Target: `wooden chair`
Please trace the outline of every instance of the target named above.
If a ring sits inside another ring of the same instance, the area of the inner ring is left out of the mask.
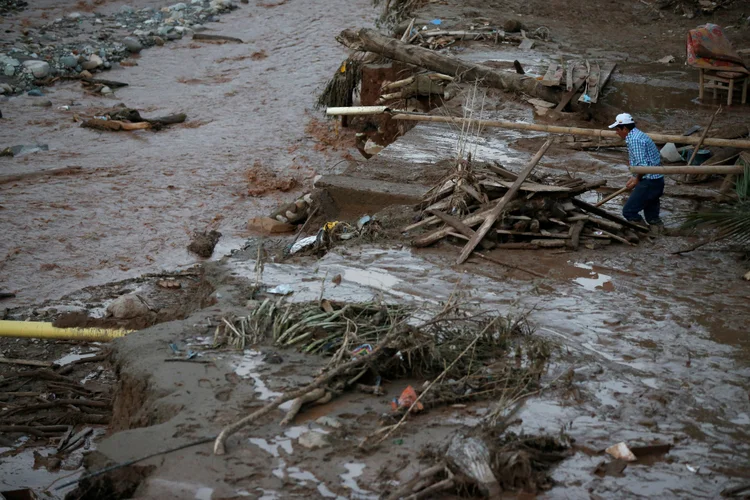
[[[717,90],[728,91],[727,105],[731,105],[735,88],[741,84],[742,86],[742,96],[741,103],[746,105],[748,85],[750,81],[750,75],[742,72],[722,71],[716,71],[704,69],[700,69],[699,78],[699,100],[703,99],[705,89],[713,89],[713,98],[717,98]]]

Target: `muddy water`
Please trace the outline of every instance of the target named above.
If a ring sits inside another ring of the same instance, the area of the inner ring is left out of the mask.
[[[351,248],[330,253],[314,266],[266,264],[262,280],[266,286],[287,285],[294,291],[288,300],[317,300],[322,292],[330,300],[364,301],[379,297],[388,302],[405,302],[429,308],[447,300],[456,290],[463,290],[469,303],[481,308],[503,311],[528,311],[538,333],[560,346],[550,379],[575,369],[574,396],[557,393],[530,400],[520,415],[524,432],[559,432],[562,428],[582,447],[599,451],[619,441],[643,445],[659,442],[675,445],[666,459],[629,465],[625,479],[597,478],[591,471],[605,458],[580,452],[556,468],[555,477],[561,484],[548,497],[563,498],[592,491],[605,496],[616,489],[635,495],[680,495],[691,490],[702,496],[713,496],[739,473],[737,459],[750,453],[748,385],[750,348],[746,333],[748,319],[746,289],[726,284],[736,277],[737,266],[733,256],[719,252],[675,260],[668,254],[674,243],[663,239],[642,252],[625,253],[616,248],[561,254],[549,252],[506,252],[498,257],[549,275],[549,279],[533,280],[497,268],[471,263],[460,270],[450,268],[451,252],[431,251],[414,252],[404,248]],[[255,276],[253,261],[229,261],[233,275],[253,280]],[[338,286],[330,281],[338,274],[343,278]]]
[[[334,35],[344,27],[368,25],[375,16],[368,1],[330,0],[324,4],[294,0],[269,7],[252,2],[206,26],[216,33],[242,38],[246,44],[195,43],[186,39],[144,51],[134,67],[115,69],[101,76],[130,83],[110,99],[84,95],[78,83],[62,84],[45,90],[52,108],[33,107],[29,96],[13,98],[3,105],[2,144],[47,143],[50,151],[17,158],[0,158],[0,171],[3,175],[80,165],[83,173],[0,185],[0,276],[0,289],[17,292],[18,298],[3,304],[18,305],[59,296],[84,286],[136,276],[142,273],[192,264],[196,258],[184,250],[194,229],[216,228],[223,233],[222,250],[238,244],[250,218],[270,212],[282,200],[287,203],[295,193],[272,193],[259,198],[247,197],[246,172],[256,163],[283,177],[295,177],[303,188],[309,187],[315,174],[331,172],[341,155],[313,150],[314,142],[305,132],[314,98],[347,53],[335,43]],[[73,120],[74,114],[92,114],[98,109],[122,103],[153,116],[185,112],[189,121],[160,132],[103,133],[81,128]],[[49,13],[50,19],[67,11],[59,9]],[[106,4],[110,11],[120,4]]]

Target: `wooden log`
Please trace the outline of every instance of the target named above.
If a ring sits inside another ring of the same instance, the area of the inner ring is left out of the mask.
[[[580,243],[580,236],[585,224],[585,220],[579,220],[571,227],[570,232],[570,243],[569,241],[570,247],[574,250],[578,250]]]
[[[350,49],[358,51],[372,52],[388,58],[453,76],[459,76],[465,81],[481,81],[485,85],[508,91],[521,92],[553,102],[559,102],[559,93],[542,85],[536,79],[514,73],[497,71],[490,67],[439,54],[434,51],[424,48],[405,44],[396,39],[382,35],[375,30],[367,29],[354,30],[348,29],[343,31],[336,37],[337,41]]]
[[[590,222],[602,228],[611,230],[615,231],[619,231],[623,229],[623,226],[619,223],[600,218],[589,216],[588,219]]]
[[[572,191],[568,187],[552,185],[547,185],[530,182],[524,182],[520,187],[521,192],[522,191],[533,193],[559,193],[564,192],[566,193]],[[484,186],[505,188],[509,188],[512,186],[512,182],[500,180],[494,180],[485,179],[478,182]]]
[[[558,104],[553,111],[562,112],[566,106],[570,103],[575,94],[578,93],[581,87],[586,80],[583,78],[578,80],[573,84],[573,88],[565,93],[561,98]]]
[[[553,134],[565,134],[581,136],[604,138],[619,138],[615,132],[609,130],[560,126],[497,120],[481,120],[457,117],[434,115],[429,115],[421,113],[398,113],[391,117],[396,120],[419,121],[445,123],[451,123],[457,126],[470,125],[477,127],[500,128],[516,130],[524,130],[546,132]],[[700,142],[700,138],[656,133],[646,133],[651,139],[658,143],[666,143],[670,142],[684,144],[694,145]],[[750,149],[750,140],[742,139],[722,139],[709,137],[704,140],[705,146],[728,147],[735,147],[741,149]]]
[[[457,259],[456,263],[461,264],[466,260],[474,249],[489,231],[508,204],[517,194],[522,184],[536,166],[552,143],[552,139],[548,139],[545,143],[527,165],[510,188],[490,212],[478,230],[464,248]]]
[[[543,239],[530,240],[530,244],[535,245],[541,248],[557,248],[566,246],[566,239],[549,239],[551,240]]]
[[[643,174],[656,173],[665,175],[682,174],[739,174],[743,172],[745,168],[740,165],[715,165],[711,166],[697,165],[683,166],[646,166],[630,167],[630,171],[635,174]]]
[[[193,40],[202,41],[230,42],[235,43],[245,43],[241,39],[234,37],[227,36],[221,35],[217,35],[202,33],[195,33],[192,38]]]
[[[496,248],[498,249],[513,250],[534,250],[539,248],[539,246],[530,243],[522,242],[514,242],[512,243],[506,243],[498,244]]]
[[[576,198],[572,198],[571,201],[579,208],[589,213],[591,213],[603,218],[620,224],[634,230],[648,233],[649,229],[640,225],[633,223],[615,215],[611,214],[605,210],[594,206],[581,200]]]
[[[706,138],[711,127],[717,115],[721,112],[722,108],[720,105],[712,116],[709,122],[700,138],[699,142],[695,146],[693,151],[687,164],[689,166],[693,164],[693,162]]]
[[[521,236],[539,238],[545,238],[566,239],[569,237],[566,233],[546,233],[544,232],[538,233],[523,231],[517,231],[501,229],[496,229],[496,232],[499,234],[515,236]]]
[[[65,167],[32,172],[19,174],[9,175],[0,177],[0,184],[2,184],[40,177],[47,176],[66,175],[78,173],[82,172],[82,167],[78,166],[73,166],[71,167]],[[15,297],[15,293],[8,297]]]
[[[184,113],[180,113],[176,114],[170,115],[155,118],[145,119],[146,122],[153,124],[164,125],[168,125],[182,123],[186,120],[187,115]]]
[[[412,246],[419,247],[426,247],[438,241],[449,234],[451,228],[446,228],[444,227],[421,236],[411,242]],[[478,211],[473,213],[462,220],[465,225],[472,227],[482,222],[491,211],[491,209]],[[521,200],[516,200],[508,205],[507,211],[512,211],[525,203]],[[435,221],[440,220],[435,217]]]

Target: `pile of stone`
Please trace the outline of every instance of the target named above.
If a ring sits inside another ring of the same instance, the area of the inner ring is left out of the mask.
[[[6,52],[0,54],[0,82],[5,81],[6,85],[0,86],[0,93],[20,92],[45,83],[51,77],[67,77],[106,70],[144,48],[182,38],[186,34],[204,30],[204,23],[217,21],[219,14],[237,8],[230,0],[192,0],[188,3],[179,3],[159,9],[147,8],[137,10],[129,6],[122,6],[118,12],[110,16],[93,13],[73,12],[44,25],[37,30],[27,29],[17,41],[9,40],[4,43]],[[79,41],[81,34],[88,34],[90,39],[83,43]]]

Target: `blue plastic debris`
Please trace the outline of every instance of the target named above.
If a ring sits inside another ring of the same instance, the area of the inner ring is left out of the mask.
[[[435,19],[429,22],[432,24],[435,25],[441,25],[442,23],[441,19]]]

